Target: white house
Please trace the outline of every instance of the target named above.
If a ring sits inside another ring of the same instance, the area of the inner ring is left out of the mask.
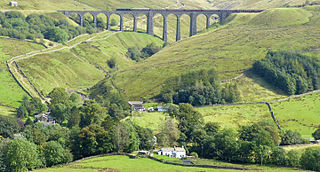
[[[159,152],[158,150],[158,155],[165,155],[171,157],[178,158],[182,158],[186,157],[186,151],[183,146],[181,147],[165,148],[161,148]]]

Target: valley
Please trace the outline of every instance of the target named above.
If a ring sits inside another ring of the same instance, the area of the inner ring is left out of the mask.
[[[319,157],[315,155],[319,152],[320,126],[320,50],[320,7],[316,1],[295,0],[291,1],[207,0],[113,1],[88,0],[44,1],[19,1],[18,7],[9,7],[6,1],[0,1],[0,56],[0,171],[9,171],[14,168],[24,171],[32,170],[41,171],[183,171],[239,171],[223,167],[249,168],[245,171],[267,170],[276,171],[289,171],[320,170]],[[123,17],[123,31],[120,31],[120,17],[115,14],[110,16],[110,30],[105,29],[108,27],[106,15],[98,14],[95,22],[93,14],[85,13],[82,26],[80,17],[73,14],[69,18],[57,10],[76,10],[80,11],[113,10],[121,8],[147,9],[218,9],[265,10],[259,13],[234,13],[223,20],[217,15],[210,17],[210,27],[206,29],[206,18],[203,14],[196,17],[196,35],[190,36],[190,28],[191,18],[185,14],[181,16],[181,40],[176,41],[177,17],[170,13],[167,18],[168,41],[162,41],[164,19],[159,13],[153,17],[153,26],[154,36],[147,34],[148,17],[140,14],[137,18],[137,32],[133,31],[133,18],[130,14]],[[159,149],[168,147],[179,148],[185,149],[187,160],[196,167],[181,166],[182,160],[156,154]],[[86,158],[115,152],[128,153],[129,157],[122,154],[117,155]],[[33,157],[33,161],[25,161],[17,156]],[[277,128],[271,114],[274,115],[281,128]],[[129,158],[141,153],[146,155],[141,158]],[[212,165],[216,167],[203,168],[199,165]],[[163,159],[156,162],[153,157]],[[270,102],[271,110],[265,103]],[[293,59],[286,63],[283,59]],[[19,148],[23,153],[17,154]],[[173,166],[170,162],[179,163]]]

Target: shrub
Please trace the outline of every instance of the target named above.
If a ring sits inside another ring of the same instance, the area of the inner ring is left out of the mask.
[[[116,62],[115,58],[112,58],[108,60],[107,63],[110,68],[114,68],[116,66]]]
[[[319,140],[320,138],[320,129],[318,129],[311,135],[313,136],[315,140]]]
[[[190,156],[194,156],[197,160],[198,157],[198,154],[196,152],[192,152],[191,151]]]
[[[305,152],[302,155],[300,159],[300,163],[302,168],[305,169],[309,170],[320,171],[320,149],[312,148],[307,148]]]

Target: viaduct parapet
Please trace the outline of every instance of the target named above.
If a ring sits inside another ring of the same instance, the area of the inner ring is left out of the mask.
[[[133,31],[137,33],[137,17],[142,14],[147,17],[147,33],[154,36],[153,27],[153,17],[157,14],[162,15],[163,19],[163,34],[162,39],[167,42],[167,19],[168,15],[172,14],[176,16],[177,20],[176,33],[176,41],[179,41],[181,38],[181,24],[180,20],[181,16],[185,14],[190,17],[190,36],[197,34],[197,19],[198,15],[202,15],[206,16],[206,28],[208,29],[210,26],[210,19],[212,15],[216,15],[219,22],[223,22],[230,14],[235,13],[259,13],[264,10],[209,10],[187,9],[118,9],[115,11],[58,11],[69,17],[72,13],[76,13],[80,18],[80,25],[83,27],[84,15],[88,13],[92,15],[94,20],[95,25],[97,22],[97,15],[104,14],[107,18],[107,24],[106,29],[110,31],[110,17],[113,13],[120,16],[120,31],[124,31],[123,23],[123,19],[124,15],[132,15],[133,19]]]

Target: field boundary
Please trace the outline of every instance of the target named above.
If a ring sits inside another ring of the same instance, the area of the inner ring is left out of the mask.
[[[265,169],[248,168],[244,167],[220,166],[218,165],[197,165],[193,164],[193,165],[182,164],[171,162],[156,158],[152,156],[146,156],[146,158],[148,158],[152,160],[160,162],[165,164],[178,166],[189,167],[207,168],[222,169],[239,170],[254,170],[261,171]],[[128,156],[130,158],[139,158],[138,156],[127,153],[107,153],[109,154],[104,154],[92,156],[80,159],[72,162],[66,165],[71,165],[85,160],[93,158],[109,156],[122,155]]]

